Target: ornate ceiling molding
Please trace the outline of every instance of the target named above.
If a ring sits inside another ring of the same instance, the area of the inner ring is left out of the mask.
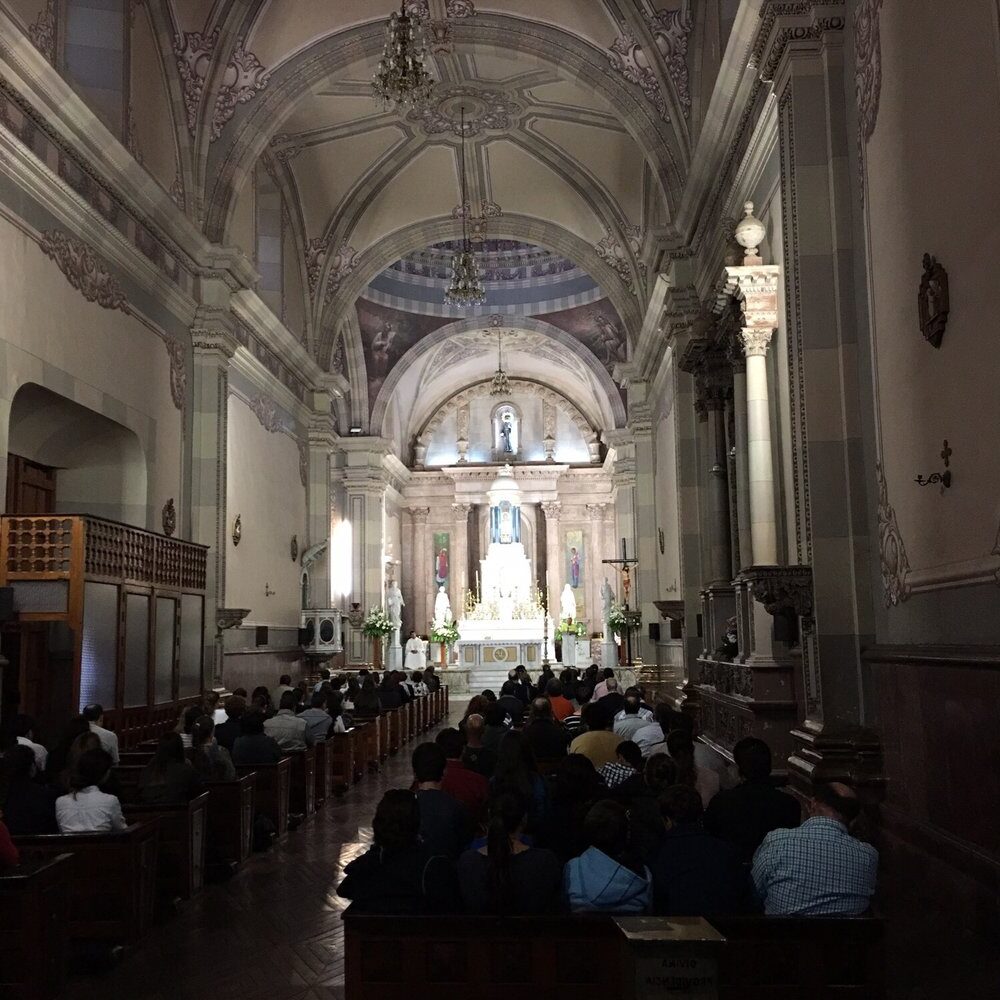
[[[409,122],[418,125],[426,136],[431,137],[448,134],[461,138],[462,132],[461,108],[465,109],[465,138],[471,138],[486,132],[497,134],[507,132],[516,126],[524,112],[523,106],[504,90],[470,83],[441,83],[435,85],[429,100],[422,106],[409,112],[406,117]]]
[[[55,64],[56,52],[57,0],[46,0],[45,6],[28,29],[29,38],[50,63]]]
[[[106,262],[89,246],[79,239],[59,230],[49,230],[42,233],[39,245],[43,253],[54,261],[72,286],[80,292],[86,300],[109,310],[119,310],[127,315],[131,311],[124,291],[119,281],[108,269]]]

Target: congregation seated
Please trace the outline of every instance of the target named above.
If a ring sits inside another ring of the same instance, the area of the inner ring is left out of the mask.
[[[518,693],[518,683],[510,678],[502,684],[500,691],[500,695],[497,700],[497,706],[502,708],[509,720],[508,725],[519,728],[523,721],[526,701],[522,701]]]
[[[622,914],[641,914],[649,912],[652,900],[652,877],[640,855],[630,844],[629,823],[626,811],[620,803],[609,800],[602,800],[593,805],[586,815],[583,830],[589,846],[580,856],[567,862],[564,871],[564,892],[571,912],[598,912]]]
[[[608,707],[601,703],[592,701],[587,707],[583,715],[583,720],[587,730],[576,737],[570,745],[569,752],[582,754],[588,757],[597,769],[617,760],[617,748],[621,740],[612,730],[614,714]]]
[[[265,719],[272,717],[275,712],[274,706],[269,689],[265,686],[256,686],[251,695],[251,707],[262,713]]]
[[[144,768],[138,779],[138,797],[140,802],[149,805],[173,805],[187,802],[201,791],[201,782],[193,767],[186,759],[181,735],[177,733],[167,733],[160,737],[153,759]]]
[[[198,778],[203,781],[233,781],[236,777],[236,771],[229,751],[218,743],[214,735],[216,727],[211,717],[204,716],[196,722],[193,732],[191,764]]]
[[[809,817],[796,829],[774,829],[765,836],[753,859],[752,879],[765,914],[779,916],[859,916],[869,909],[876,885],[878,853],[874,847],[853,837],[849,829],[860,813],[860,804],[853,790],[843,783],[818,784],[809,805]]]
[[[83,709],[82,716],[87,722],[91,731],[97,735],[104,750],[110,754],[114,765],[119,764],[119,743],[117,734],[103,727],[104,717],[104,710],[100,704],[90,704]]]
[[[640,699],[637,693],[625,696],[623,708],[614,721],[613,730],[620,739],[631,741],[637,732],[649,724],[640,713],[641,707]]]
[[[735,915],[749,910],[749,894],[746,876],[733,848],[724,841],[710,835],[702,827],[703,807],[699,793],[688,785],[674,785],[660,796],[659,805],[666,832],[649,864],[653,879],[653,913],[664,916],[694,916]]]
[[[36,756],[29,746],[16,745],[6,751],[0,764],[0,810],[3,814],[6,826],[12,836],[48,834],[58,833],[55,812],[55,803],[58,793],[52,788],[42,785],[36,780],[38,773]]]
[[[299,713],[298,718],[306,723],[306,729],[314,743],[326,740],[332,729],[334,721],[326,708],[329,696],[323,689],[313,691],[310,700],[310,707]]]
[[[417,795],[407,790],[396,789],[386,792],[378,805],[372,825],[374,842],[369,850],[346,866],[344,878],[338,888],[338,894],[351,901],[350,912],[401,915],[458,912],[459,896],[453,861],[448,857],[437,853],[425,842],[421,842],[422,815]]]
[[[538,771],[534,755],[525,736],[518,731],[509,731],[498,745],[497,760],[491,784],[493,795],[505,790],[519,795],[527,802],[529,825],[529,830],[534,830],[544,820],[548,803],[548,795],[545,783]]]
[[[616,760],[603,765],[598,772],[602,780],[609,790],[615,790],[629,782],[641,777],[642,769],[644,765],[641,752],[636,744],[629,740],[624,740],[616,747]]]
[[[465,910],[469,913],[505,915],[532,915],[558,912],[561,908],[562,863],[551,850],[529,846],[525,841],[527,814],[525,801],[518,795],[502,791],[490,800],[486,845],[463,852],[458,863],[459,883]]]
[[[562,681],[553,677],[545,686],[545,695],[550,704],[553,718],[560,723],[566,718],[574,713],[575,708],[572,702],[564,696],[565,689]]]
[[[554,717],[551,701],[545,697],[539,697],[532,700],[528,719],[523,731],[525,737],[536,759],[541,760],[555,760],[566,756],[568,739],[565,730]]]
[[[296,714],[296,692],[290,689],[282,694],[278,711],[274,716],[264,721],[264,731],[285,751],[293,751],[304,750],[313,745],[315,741],[306,720]]]
[[[104,782],[113,764],[112,756],[105,749],[90,749],[83,753],[78,762],[72,779],[73,789],[56,800],[55,809],[59,831],[64,834],[121,832],[127,826],[118,797],[101,791],[99,786]]]
[[[434,855],[442,855],[454,860],[470,840],[473,824],[466,810],[458,800],[441,789],[447,762],[444,750],[435,743],[426,742],[417,746],[411,758],[420,819],[419,832],[423,843]]]
[[[607,789],[590,760],[581,754],[570,754],[561,761],[549,778],[547,809],[538,826],[538,839],[540,843],[554,851],[563,863],[581,854],[588,846],[583,830],[584,820],[591,807],[607,795]]]
[[[226,721],[215,726],[214,735],[217,743],[232,754],[236,739],[242,734],[241,720],[247,708],[246,698],[235,693],[226,699],[224,711],[225,711]]]
[[[375,682],[371,676],[367,674],[361,682],[359,690],[354,702],[354,715],[361,718],[369,718],[376,717],[381,714],[381,706]]]
[[[73,717],[67,721],[55,746],[49,753],[45,773],[45,781],[53,787],[65,791],[69,791],[70,753],[79,736],[91,733],[90,725],[81,715]]]
[[[763,741],[750,736],[735,744],[732,755],[743,782],[734,788],[722,790],[713,798],[706,811],[704,821],[706,830],[732,844],[742,862],[749,863],[766,835],[774,829],[798,827],[801,819],[799,802],[790,795],[776,788],[771,781],[771,750]]]
[[[618,681],[614,676],[605,680],[605,694],[595,700],[610,713],[612,720],[612,725],[618,712],[622,711],[624,707],[625,701],[624,697],[618,688]]]
[[[495,754],[497,753],[501,742],[509,730],[508,715],[499,699],[488,707],[484,716],[483,747]]]
[[[0,810],[0,873],[16,868],[20,860],[18,848],[14,843],[5,821],[5,817],[2,810]]]
[[[583,718],[584,711],[591,702],[593,689],[585,680],[575,683],[573,690],[577,708],[573,713],[562,720],[563,725],[567,732],[570,742],[586,729]]]
[[[196,704],[187,707],[182,714],[178,726],[178,734],[180,737],[183,748],[188,749],[192,747],[193,731],[196,721],[206,713],[203,704]]]
[[[490,788],[488,780],[482,775],[466,766],[462,760],[464,741],[458,729],[446,728],[437,735],[435,742],[444,752],[446,758],[444,774],[441,783],[441,790],[459,802],[466,810],[470,821],[474,826],[479,824],[485,817]]]
[[[271,693],[272,703],[279,706],[283,695],[286,691],[295,691],[291,682],[291,676],[287,674],[280,675],[278,684]],[[329,671],[325,670],[326,678],[321,677],[320,684],[315,685],[317,690],[324,680],[329,680]]]
[[[660,808],[660,798],[666,791],[677,783],[678,770],[674,761],[664,753],[645,759],[640,781],[630,780],[615,790],[615,797],[628,808],[632,824],[633,845],[646,857],[652,856],[658,849],[664,837],[665,831]]]
[[[265,732],[265,719],[261,710],[255,709],[244,713],[241,722],[241,735],[236,739],[233,747],[232,758],[236,767],[275,764],[282,758],[282,749],[274,739]]]
[[[695,760],[695,745],[689,732],[682,729],[675,729],[669,733],[663,748],[657,749],[657,753],[666,752],[676,764],[678,769],[678,783],[689,784],[696,788],[702,799],[705,809],[720,789],[720,778],[715,770],[697,764]]]
[[[606,667],[600,670],[593,664],[588,670],[588,675],[593,678],[592,682],[593,692],[592,699],[595,703],[605,696],[608,692],[608,681],[615,679],[615,673],[612,667]]]
[[[496,751],[484,746],[485,720],[482,714],[468,715],[465,721],[466,725],[464,730],[465,742],[462,753],[462,763],[469,769],[481,775],[488,780],[493,776],[496,762]]]

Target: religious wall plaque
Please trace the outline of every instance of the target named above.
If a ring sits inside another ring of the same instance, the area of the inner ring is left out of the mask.
[[[918,312],[921,331],[925,339],[935,348],[940,348],[945,330],[950,309],[949,285],[947,272],[934,256],[926,252],[923,256],[923,271],[918,294]]]

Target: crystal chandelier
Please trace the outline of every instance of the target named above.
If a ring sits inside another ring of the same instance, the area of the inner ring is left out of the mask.
[[[510,393],[510,385],[508,376],[503,367],[502,360],[502,350],[501,333],[498,329],[498,368],[492,380],[490,388],[490,396],[506,395]]]
[[[453,257],[453,270],[451,282],[445,294],[445,304],[461,307],[481,305],[486,301],[486,294],[468,233],[468,212],[463,209],[468,205],[465,149],[466,137],[463,105],[461,109],[461,150],[460,157],[462,220],[462,249]]]
[[[418,20],[406,12],[406,2],[402,0],[399,12],[393,11],[386,25],[386,38],[382,56],[372,80],[372,93],[387,109],[394,104],[403,107],[415,106],[427,100],[434,82],[425,65],[426,53],[422,29]]]

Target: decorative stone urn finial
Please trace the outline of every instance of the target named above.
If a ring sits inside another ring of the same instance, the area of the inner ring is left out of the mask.
[[[762,263],[759,253],[759,246],[766,234],[766,228],[762,222],[753,216],[754,205],[752,201],[747,201],[744,206],[745,216],[735,227],[735,239],[746,252],[743,261],[744,266],[748,266]]]

